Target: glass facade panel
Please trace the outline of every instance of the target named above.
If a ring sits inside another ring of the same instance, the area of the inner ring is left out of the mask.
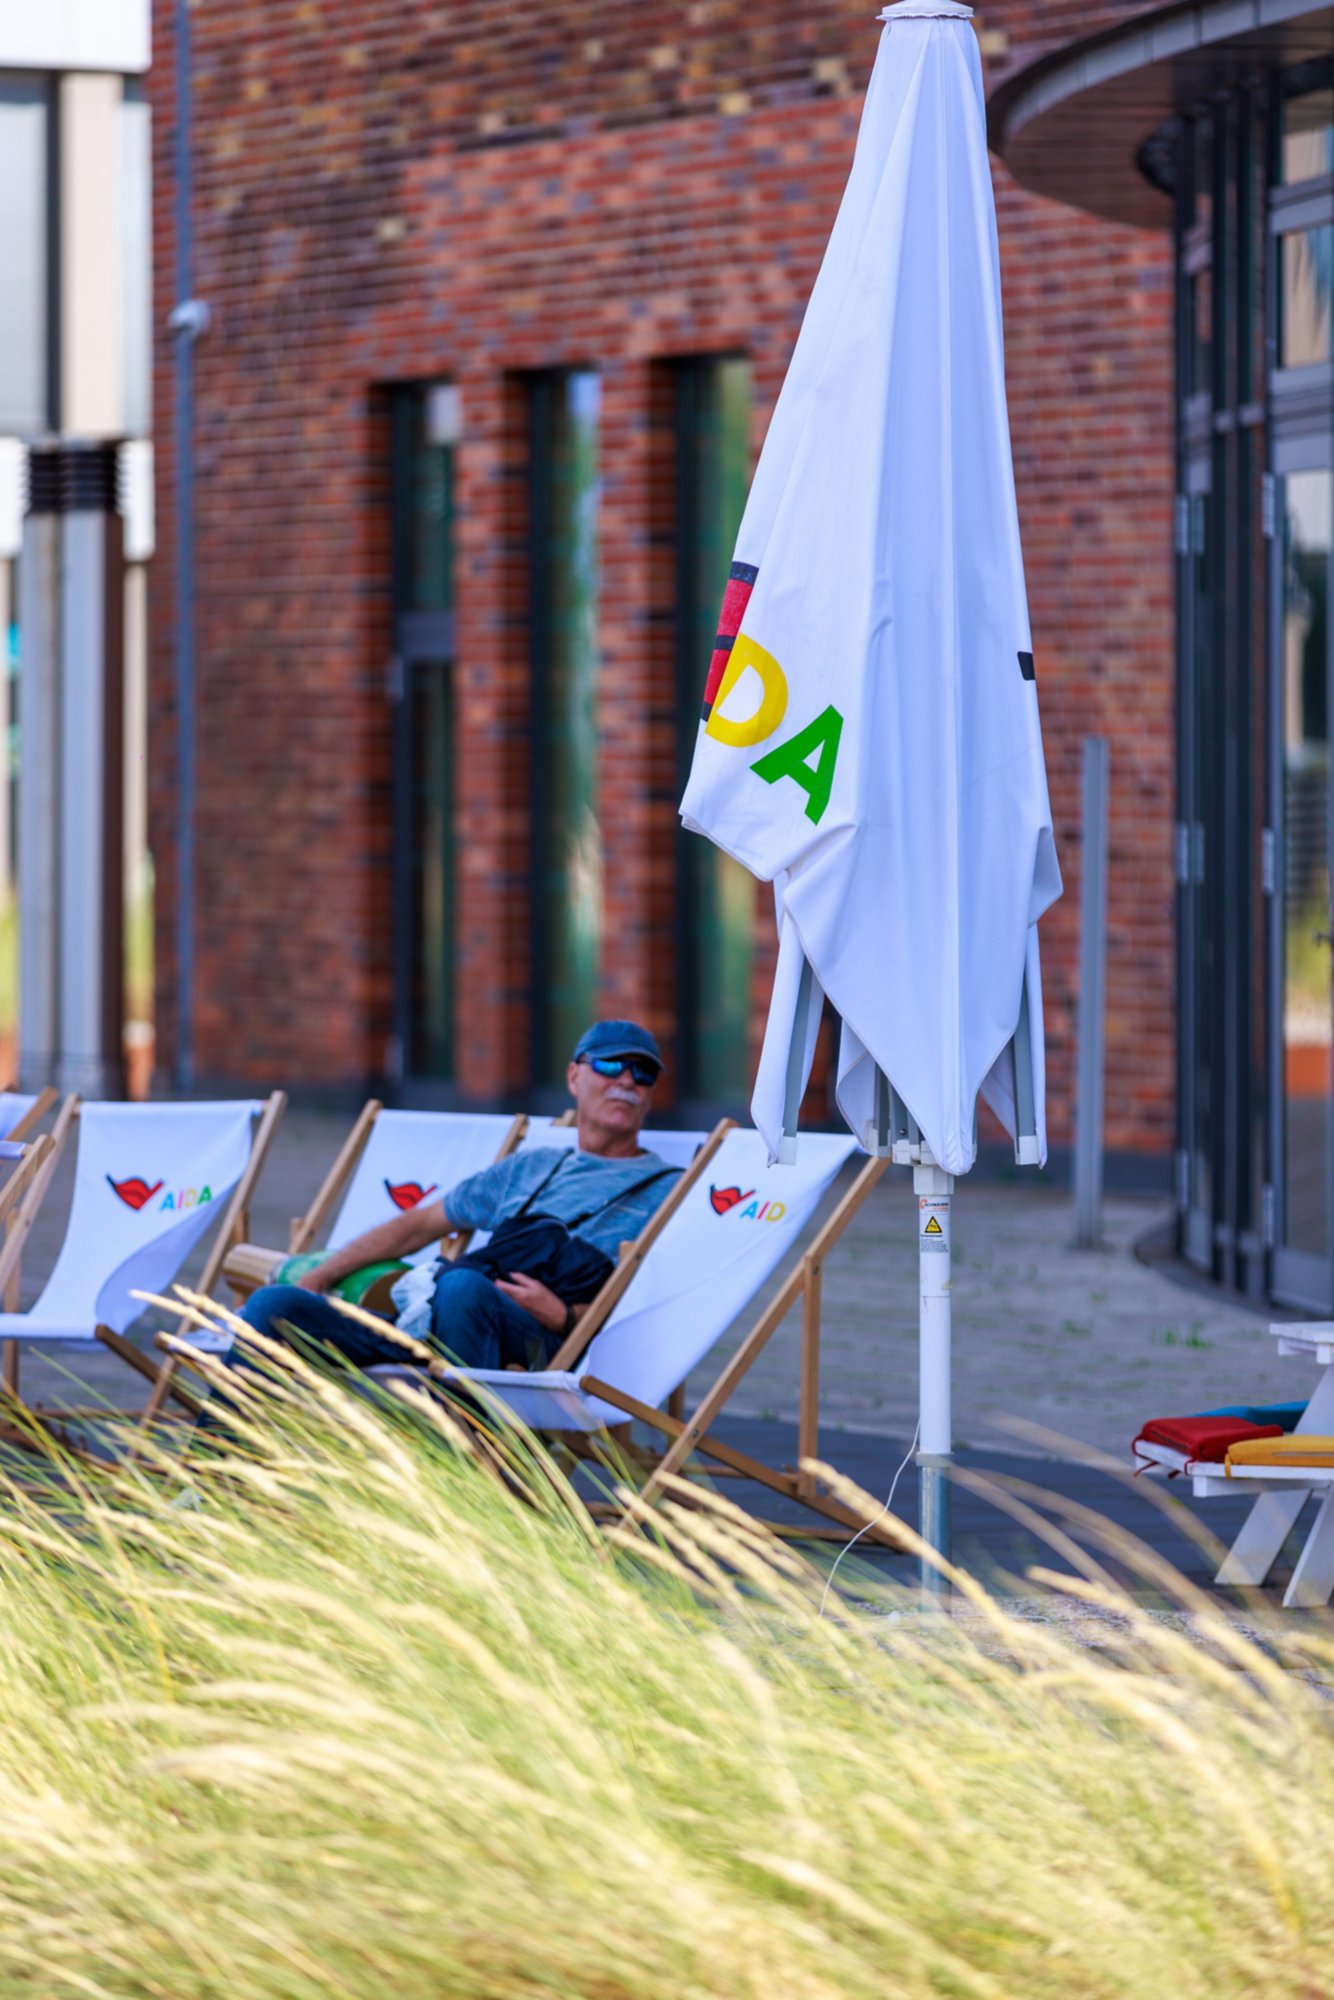
[[[457,390],[442,383],[414,393],[409,406],[411,433],[408,443],[405,571],[403,610],[449,613],[453,610],[454,499],[454,438],[457,427]]]
[[[598,553],[600,378],[589,370],[539,377],[533,383],[531,444],[532,500],[534,1078],[541,1085],[561,1082],[572,1045],[596,1012],[603,928],[603,845],[597,803],[599,641],[598,636],[599,565]]]
[[[453,786],[454,758],[451,672],[446,662],[418,662],[407,670],[412,755],[411,812],[413,835],[407,858],[412,872],[410,952],[411,1039],[408,1057],[411,1073],[422,1077],[449,1078],[454,1072],[453,994]]]
[[[1190,282],[1191,309],[1190,318],[1190,394],[1211,396],[1213,387],[1213,290],[1211,269],[1207,265],[1195,273]]]
[[[1283,235],[1279,240],[1280,278],[1280,320],[1279,363],[1284,368],[1316,364],[1334,358],[1334,224]]]
[[[396,1020],[405,1071],[413,1079],[446,1080],[454,1075],[455,828],[455,767],[453,663],[454,441],[457,431],[457,392],[447,384],[404,388],[394,396],[394,558],[395,644],[401,675],[396,744]]]
[[[1271,490],[1267,478],[1265,335],[1270,268],[1268,92],[1243,90],[1182,130],[1178,144],[1178,684],[1179,1194],[1182,1250],[1222,1282],[1258,1289],[1264,1282],[1270,1178],[1269,995],[1271,749],[1268,645]],[[1203,162],[1212,177],[1207,191],[1195,179]]]
[[[710,357],[681,364],[677,371],[678,488],[677,493],[679,766],[682,786],[695,747],[701,693],[750,479],[750,367],[742,357]],[[683,1096],[726,1102],[744,1097],[748,1083],[747,1039],[755,921],[755,883],[751,874],[710,842],[683,831],[679,843],[679,1087]]]
[[[1289,184],[1314,179],[1334,171],[1334,59],[1313,65],[1293,78],[1283,104],[1280,169],[1283,182]]]
[[[1330,1249],[1331,958],[1329,741],[1330,583],[1334,559],[1334,471],[1293,474],[1283,483],[1281,663],[1283,807],[1283,1130],[1284,1242],[1293,1248],[1326,1258]]]
[[[1327,1313],[1334,1305],[1334,1009],[1329,712],[1334,668],[1329,616],[1334,557],[1334,191],[1334,59],[1235,87],[1158,136],[1174,146],[1177,199],[1178,597],[1179,1242],[1185,1255],[1222,1282]]]
[[[147,436],[152,429],[151,114],[142,83],[134,79],[126,81],[121,116],[124,332],[124,428],[129,436]]]
[[[1217,930],[1210,904],[1214,857],[1210,808],[1218,793],[1215,778],[1217,743],[1213,727],[1214,689],[1210,579],[1209,495],[1195,494],[1189,502],[1190,546],[1188,569],[1191,598],[1193,733],[1190,779],[1192,808],[1187,827],[1190,892],[1186,910],[1191,933],[1190,961],[1194,970],[1190,998],[1193,1063],[1192,1119],[1189,1140],[1192,1205],[1202,1214],[1211,1215],[1214,1201],[1212,1147],[1218,1030],[1221,1024]]]
[[[0,77],[0,309],[0,434],[34,436],[48,428],[47,348],[48,264],[48,102],[45,82]]]

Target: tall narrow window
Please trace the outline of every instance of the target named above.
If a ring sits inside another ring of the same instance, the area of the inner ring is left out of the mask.
[[[396,1027],[402,1067],[410,1079],[443,1080],[454,1074],[454,757],[453,660],[454,455],[459,426],[458,391],[449,384],[404,388],[394,395],[394,624],[398,705],[396,733]]]
[[[0,435],[34,436],[47,428],[50,420],[48,368],[48,289],[50,277],[48,190],[51,123],[47,80],[0,76],[0,270],[5,274],[0,289]]]
[[[708,357],[681,363],[676,374],[678,621],[678,755],[682,788],[694,754],[700,699],[750,477],[749,423],[751,394],[749,363],[741,357]],[[750,873],[699,835],[681,833],[678,847],[679,1091],[686,1098],[725,1102],[744,1097],[748,1083],[747,1043],[756,886]]]
[[[535,376],[532,385],[530,452],[531,483],[532,807],[533,901],[532,944],[533,1076],[540,1085],[562,1080],[571,1047],[595,1012],[603,930],[603,845],[597,805],[598,596],[598,548],[600,380],[592,371],[579,371]]]

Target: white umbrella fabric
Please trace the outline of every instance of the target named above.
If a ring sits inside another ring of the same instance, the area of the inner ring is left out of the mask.
[[[923,1460],[948,1458],[948,1194],[976,1159],[976,1098],[983,1093],[1011,1132],[1022,1162],[1046,1160],[1041,988],[1035,924],[1062,888],[1052,835],[1014,489],[1005,388],[998,252],[980,61],[969,8],[949,0],[900,0],[887,7],[850,176],[762,453],[738,537],[682,818],[776,887],[780,942],[769,1024],[751,1109],[774,1158],[791,1157],[824,992],[842,1019],[838,1105],[863,1145],[917,1162],[923,1277]]]

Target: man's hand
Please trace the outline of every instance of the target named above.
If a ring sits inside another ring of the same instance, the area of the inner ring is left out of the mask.
[[[566,1324],[566,1306],[556,1293],[536,1278],[520,1272],[511,1272],[507,1278],[494,1280],[497,1290],[528,1313],[550,1332],[563,1332]]]

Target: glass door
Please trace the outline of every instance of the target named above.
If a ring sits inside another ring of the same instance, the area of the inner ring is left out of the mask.
[[[1334,1306],[1334,1062],[1334,914],[1331,910],[1330,706],[1334,659],[1331,620],[1334,573],[1334,59],[1326,58],[1287,73],[1278,87],[1269,210],[1271,378],[1275,529],[1271,578],[1271,723],[1275,852],[1271,1043],[1274,1245],[1272,1286],[1275,1297],[1327,1314]]]
[[[1330,687],[1334,666],[1330,614],[1334,565],[1334,464],[1291,470],[1277,481],[1276,604],[1277,731],[1281,771],[1277,787],[1279,868],[1276,895],[1280,936],[1275,954],[1281,983],[1278,1013],[1276,1187],[1277,1220],[1274,1295],[1322,1311],[1334,1304],[1331,1257],[1334,1234],[1334,1122],[1331,1118],[1331,1055],[1334,1048],[1334,915],[1331,905]]]

